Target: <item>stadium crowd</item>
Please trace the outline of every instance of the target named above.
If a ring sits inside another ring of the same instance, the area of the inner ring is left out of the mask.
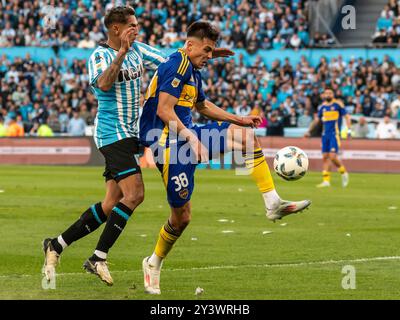
[[[229,0],[225,1],[211,0],[194,1],[184,0],[177,1],[169,0],[160,1],[80,0],[59,1],[51,0],[47,6],[48,1],[36,0],[31,2],[19,0],[10,1],[0,0],[0,47],[21,46],[33,46],[52,47],[56,50],[60,47],[94,48],[97,43],[105,39],[105,31],[102,19],[106,10],[113,6],[127,3],[135,7],[139,23],[141,27],[140,36],[141,40],[154,46],[177,48],[181,46],[187,26],[195,20],[204,19],[213,21],[222,32],[224,45],[228,47],[245,48],[250,52],[254,52],[260,49],[302,48],[316,46],[320,44],[329,44],[332,40],[326,35],[317,35],[311,40],[308,30],[307,11],[308,0]]]
[[[241,56],[237,64],[232,60],[213,60],[202,72],[205,80],[204,89],[210,100],[230,112],[242,115],[259,114],[263,116],[264,121],[261,127],[275,128],[280,135],[285,127],[308,127],[321,101],[320,92],[327,86],[334,88],[337,98],[344,101],[346,109],[352,114],[378,118],[388,117],[400,120],[400,72],[387,56],[381,64],[375,59],[371,60],[355,59],[346,62],[340,57],[329,60],[322,58],[317,66],[312,67],[304,56],[295,66],[287,59],[282,62],[275,60],[270,68],[264,65],[261,59],[257,59],[253,65],[245,65]],[[0,57],[0,103],[1,117],[7,125],[13,121],[21,125],[26,133],[37,134],[41,124],[46,124],[56,133],[67,133],[71,135],[85,135],[85,125],[92,125],[97,111],[97,102],[89,89],[87,69],[85,60],[76,60],[70,65],[65,61],[50,59],[47,64],[33,62],[28,53],[24,59],[18,58],[11,62],[5,55]],[[150,72],[144,75],[142,92],[146,88],[151,76]],[[195,120],[200,123],[207,121],[195,113]]]
[[[376,30],[375,34],[373,36],[373,44],[376,46],[394,47],[398,47],[400,43],[400,1],[396,0],[389,0],[388,4],[384,8],[381,13],[377,21]]]
[[[273,62],[271,67],[265,66],[259,56],[253,65],[246,65],[242,55],[237,63],[232,60],[213,60],[203,71],[205,92],[221,108],[240,115],[259,114],[263,116],[262,127],[266,128],[269,135],[282,135],[284,127],[308,127],[321,100],[320,93],[327,85],[334,89],[337,97],[343,100],[348,111],[352,114],[378,118],[388,116],[392,119],[400,119],[400,90],[400,72],[388,56],[383,61],[356,59],[345,61],[339,56],[328,60],[322,57],[318,65],[312,66],[303,55],[299,63],[295,64],[288,60]],[[97,103],[89,88],[86,61],[75,59],[71,65],[65,60],[50,60],[46,63],[35,63],[27,53],[24,58],[17,58],[12,61],[5,55],[0,57],[0,135],[16,136],[26,134],[49,136],[53,134],[84,135],[88,126],[92,126],[97,110]],[[314,41],[309,39],[305,11],[307,1],[296,0],[262,1],[246,1],[229,0],[220,5],[218,1],[166,1],[133,2],[141,25],[140,41],[162,48],[177,48],[183,45],[182,39],[185,28],[193,19],[208,19],[214,21],[222,31],[223,36],[220,45],[231,48],[245,48],[251,51],[261,48],[279,48],[273,45],[279,40],[283,47],[296,47],[290,44],[293,36],[301,38],[301,46],[314,45],[329,40],[320,36]],[[16,0],[12,2],[0,0],[0,46],[52,46],[56,49],[59,45],[86,48],[91,48],[104,39],[104,32],[101,18],[107,8],[122,3],[118,1],[85,0],[79,1],[49,2],[56,9],[48,16],[35,16],[35,12],[46,13],[42,1],[27,2]],[[153,74],[145,73],[143,80],[143,93]],[[195,113],[195,120],[201,124],[207,121]],[[57,23],[57,29],[52,29],[53,23]]]

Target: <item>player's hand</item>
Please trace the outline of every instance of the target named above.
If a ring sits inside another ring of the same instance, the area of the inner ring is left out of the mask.
[[[215,48],[212,55],[213,60],[214,58],[218,58],[222,57],[222,58],[226,57],[230,57],[234,55],[235,53],[231,50],[227,48]]]
[[[136,32],[135,28],[131,27],[129,27],[122,32],[120,36],[121,44],[119,51],[123,53],[127,53],[131,46],[132,40],[131,41],[132,35]]]
[[[249,127],[256,128],[261,124],[262,120],[261,116],[257,116],[252,115],[248,116],[242,117],[241,118],[239,122],[240,125],[243,126]]]
[[[189,140],[190,145],[195,154],[195,156],[197,160],[199,163],[203,162],[207,162],[209,158],[209,153],[207,148],[201,143],[197,137]]]
[[[310,133],[311,132],[306,132],[304,135],[305,138],[309,138],[311,136]]]

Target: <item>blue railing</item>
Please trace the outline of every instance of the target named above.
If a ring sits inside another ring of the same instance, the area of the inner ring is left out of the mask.
[[[333,57],[337,57],[341,55],[345,61],[355,58],[372,59],[376,57],[380,63],[386,54],[396,65],[400,65],[400,60],[399,49],[383,48],[384,49],[372,48],[343,48],[339,49],[305,49],[296,51],[291,49],[283,50],[259,50],[256,54],[250,55],[243,49],[236,49],[235,61],[238,61],[242,53],[244,61],[247,65],[253,64],[258,55],[269,68],[275,59],[282,60],[289,58],[291,64],[297,64],[300,60],[302,56],[305,56],[312,66],[316,66],[319,62],[321,57],[325,56],[328,60]],[[13,47],[9,48],[0,48],[0,55],[5,54],[8,58],[13,59],[17,57],[23,58],[28,52],[34,62],[47,62],[50,58],[57,59],[55,58],[66,59],[70,63],[75,59],[88,59],[93,50],[92,49],[64,48],[60,48],[57,56],[52,48],[28,47]],[[177,50],[175,49],[162,49],[167,55]]]

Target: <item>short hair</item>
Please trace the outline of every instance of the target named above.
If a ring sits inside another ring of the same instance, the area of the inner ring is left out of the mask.
[[[188,27],[187,32],[187,37],[195,37],[202,40],[205,38],[209,39],[216,42],[219,39],[220,33],[210,22],[201,20],[193,23]]]
[[[132,7],[128,6],[118,6],[110,9],[106,14],[104,19],[104,23],[107,28],[108,28],[114,23],[123,23],[121,24],[127,23],[127,17],[133,15],[135,15],[135,11]]]

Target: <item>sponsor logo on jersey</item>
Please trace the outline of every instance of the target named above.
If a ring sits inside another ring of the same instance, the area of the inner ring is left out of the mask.
[[[142,74],[141,70],[137,70],[134,68],[130,68],[128,69],[124,69],[120,70],[119,75],[118,73],[118,78],[116,82],[132,81],[142,76]]]

